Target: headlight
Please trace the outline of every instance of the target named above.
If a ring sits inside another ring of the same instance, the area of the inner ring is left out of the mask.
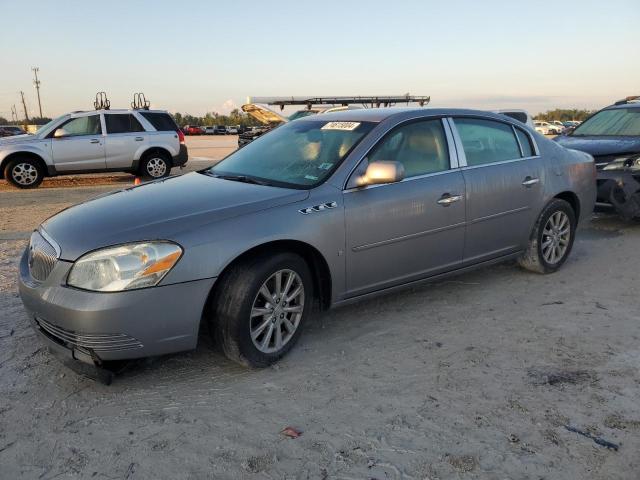
[[[603,168],[605,170],[622,170],[628,168],[635,171],[640,169],[640,156],[632,155],[633,156],[616,158]]]
[[[182,255],[182,248],[176,244],[166,241],[154,241],[128,244],[99,250],[86,254],[74,263],[67,280],[68,285],[87,290],[106,292],[113,292],[143,288],[157,285],[176,263]]]

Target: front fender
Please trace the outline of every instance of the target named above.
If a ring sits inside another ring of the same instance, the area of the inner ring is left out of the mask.
[[[6,158],[17,153],[25,153],[34,154],[41,158],[48,165],[52,164],[50,145],[50,142],[44,142],[40,144],[22,144],[8,145],[0,147],[0,164],[2,164]]]

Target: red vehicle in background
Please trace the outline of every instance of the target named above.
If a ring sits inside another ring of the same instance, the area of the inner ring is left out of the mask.
[[[200,135],[204,134],[204,130],[203,128],[198,126],[187,125],[183,127],[183,132],[187,135]]]

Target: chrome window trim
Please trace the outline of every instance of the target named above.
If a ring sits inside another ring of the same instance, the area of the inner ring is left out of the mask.
[[[532,156],[515,159],[506,160],[489,163],[478,165],[461,167],[461,170],[469,170],[487,167],[512,163],[530,160],[540,158],[537,154],[536,156]]]
[[[450,169],[441,172],[437,172],[405,178],[400,182],[393,183],[400,183],[407,180],[423,178],[430,175],[446,173],[458,168],[458,160],[454,152],[453,146],[450,142],[450,137],[447,130],[447,117],[440,115],[438,116],[431,116],[417,117],[404,120],[391,126],[381,133],[377,141],[367,149],[347,175],[342,188],[343,192],[350,192],[356,190],[363,190],[372,187],[384,186],[390,184],[384,184],[372,185],[365,187],[347,187],[354,173],[363,161],[365,161],[370,153],[380,142],[384,140],[388,133],[397,128],[407,124],[422,121],[427,121],[440,120],[444,131],[447,144],[449,159]]]
[[[449,125],[452,132],[453,137],[458,158],[458,163],[460,168],[466,167],[468,166],[466,156],[460,136],[454,121],[453,117],[449,117],[446,119]]]

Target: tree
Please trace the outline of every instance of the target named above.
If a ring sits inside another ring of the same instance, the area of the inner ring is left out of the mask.
[[[6,124],[4,125],[11,123],[7,119],[1,116],[0,117],[0,124]]]
[[[552,110],[549,110],[543,113],[541,113],[535,116],[535,120],[550,121],[556,120],[561,121],[583,121],[594,113],[594,111],[587,110],[581,109],[556,109]]]

